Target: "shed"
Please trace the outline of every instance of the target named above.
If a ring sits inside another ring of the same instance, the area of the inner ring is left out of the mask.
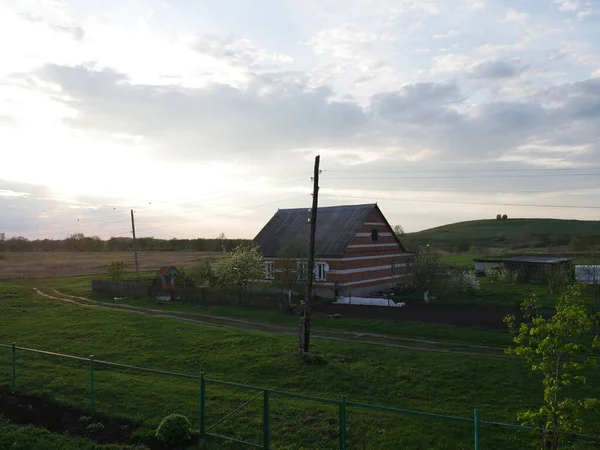
[[[174,287],[175,279],[181,274],[175,266],[170,265],[168,266],[164,266],[159,269],[155,276],[154,284],[170,285]]]
[[[511,270],[520,272],[521,277],[524,281],[541,282],[545,280],[547,268],[560,266],[570,273],[573,269],[572,264],[572,258],[556,256],[514,256],[514,257],[491,259],[481,259],[475,260],[475,271],[479,268],[486,267],[492,268],[502,265]]]

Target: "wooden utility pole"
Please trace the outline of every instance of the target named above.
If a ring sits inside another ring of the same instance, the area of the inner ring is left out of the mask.
[[[136,277],[139,281],[139,268],[138,255],[136,239],[135,227],[134,216],[134,212],[135,211],[131,210],[131,221],[132,225],[133,243],[135,262]]]
[[[315,237],[316,231],[319,182],[319,172],[320,154],[315,157],[313,184],[313,197],[310,220],[310,231],[309,254],[307,273],[307,281],[303,306],[303,315],[300,320],[299,353],[299,357],[305,357],[309,350],[310,327],[312,295],[312,288],[314,276]]]

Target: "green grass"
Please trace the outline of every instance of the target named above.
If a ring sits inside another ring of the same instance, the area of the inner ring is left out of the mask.
[[[414,246],[428,243],[451,248],[461,246],[467,249],[471,246],[482,247],[513,248],[527,248],[555,246],[566,246],[574,236],[582,237],[586,236],[595,237],[600,237],[600,222],[596,221],[565,220],[555,219],[512,219],[506,220],[478,220],[455,223],[413,233],[408,233],[405,240]]]
[[[308,362],[297,359],[297,341],[295,337],[245,332],[179,322],[174,320],[79,307],[37,297],[20,286],[0,281],[0,292],[16,291],[19,295],[0,298],[0,342],[83,356],[94,354],[97,359],[192,374],[206,373],[206,377],[323,397],[339,399],[343,393],[352,401],[468,417],[478,406],[483,420],[513,422],[517,411],[538,406],[541,398],[541,380],[520,360],[411,351],[354,343],[313,340]],[[131,418],[153,428],[164,415],[174,412],[186,414],[197,427],[198,385],[196,381],[98,367],[96,373],[96,409],[103,413]],[[395,449],[399,447],[438,449],[472,448],[472,427],[468,424],[458,424],[419,417],[363,412],[348,408],[350,448]],[[79,407],[89,406],[89,368],[86,362],[63,361],[55,357],[18,352],[18,388],[48,394]],[[305,401],[280,399],[288,410],[298,417],[321,439],[333,447],[337,438],[337,412],[335,408]],[[285,449],[314,448],[314,444],[278,404],[273,403],[273,447]],[[242,413],[217,427],[215,431],[258,442],[261,435],[262,420],[259,400]],[[253,393],[210,385],[208,389],[207,422],[213,423],[252,397]],[[512,431],[485,429],[481,432],[483,448],[523,448],[523,438]],[[0,384],[8,385],[10,373],[9,351],[0,348]],[[592,370],[588,384],[578,392],[597,397],[600,393],[600,375]]]
[[[391,320],[363,319],[346,317],[339,319],[323,314],[315,313],[312,318],[312,326],[317,329],[330,330],[344,332],[371,333],[418,339],[425,339],[459,343],[471,343],[496,346],[507,346],[510,342],[510,336],[503,330],[493,330],[476,327],[460,327],[448,325],[417,322],[396,322]],[[142,307],[162,310],[166,312],[180,312],[192,314],[203,314],[241,319],[287,327],[296,330],[298,326],[298,317],[283,314],[279,311],[246,307],[214,305],[208,306],[201,306],[184,302],[159,303],[151,299],[134,299],[118,300],[118,302]],[[35,286],[56,289],[64,293],[102,301],[115,302],[110,295],[91,294],[91,277],[71,277],[36,280]],[[513,293],[509,304],[518,304],[529,294],[521,291],[518,295]],[[405,296],[395,297],[396,301],[408,300],[421,301],[417,295]],[[499,304],[508,304],[500,294],[495,300]],[[460,298],[454,300],[457,304],[469,299]],[[480,298],[473,298],[471,302],[480,303]]]

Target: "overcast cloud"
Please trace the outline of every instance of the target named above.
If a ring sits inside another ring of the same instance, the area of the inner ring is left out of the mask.
[[[310,205],[310,176],[314,154],[322,154],[322,204],[378,202],[390,220],[411,231],[456,221],[495,216],[498,211],[512,216],[595,219],[598,210],[578,206],[597,206],[600,149],[600,8],[589,2],[412,1],[406,0],[296,1],[235,7],[232,0],[204,7],[192,2],[147,1],[125,6],[118,3],[40,2],[0,7],[0,39],[5,57],[0,68],[0,136],[4,142],[0,172],[0,231],[12,235],[61,237],[74,231],[103,236],[128,233],[128,209],[139,210],[141,235],[211,237],[222,231],[233,237],[253,237],[277,208]]]

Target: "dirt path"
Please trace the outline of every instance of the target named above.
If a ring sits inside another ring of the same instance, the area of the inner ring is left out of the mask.
[[[293,328],[220,316],[216,316],[198,313],[191,313],[180,311],[172,311],[166,314],[165,311],[119,303],[110,303],[93,300],[83,297],[69,295],[53,290],[56,295],[50,295],[34,287],[35,292],[42,297],[72,304],[77,306],[94,308],[120,312],[127,312],[147,316],[174,319],[189,323],[220,327],[230,329],[285,335],[296,336],[298,332]],[[456,354],[479,357],[502,358],[511,358],[500,352],[503,348],[495,347],[425,340],[395,336],[367,333],[313,329],[310,338],[355,343],[360,343],[418,351]],[[469,350],[485,350],[490,353]],[[454,349],[448,347],[460,348],[460,350]],[[403,342],[412,344],[408,345]]]

